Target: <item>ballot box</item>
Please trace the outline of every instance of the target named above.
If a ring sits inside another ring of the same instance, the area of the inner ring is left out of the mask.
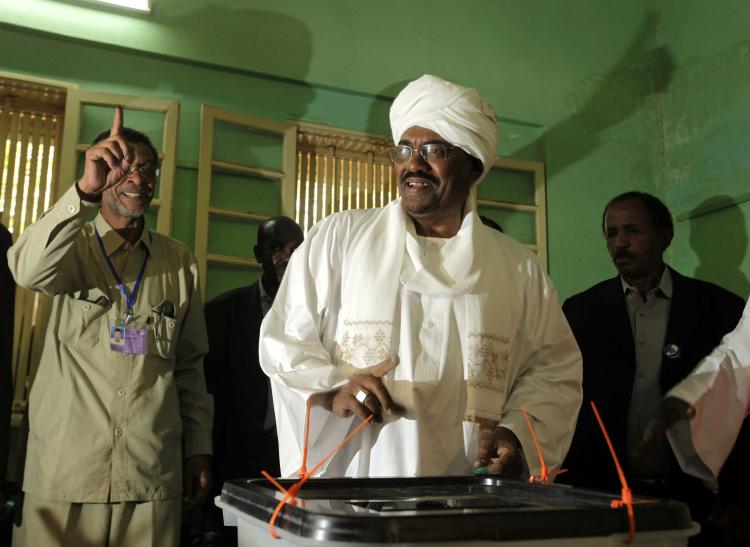
[[[225,525],[238,527],[239,547],[336,546],[352,546],[356,547],[394,545],[421,547],[467,546],[472,547],[550,546],[567,547],[623,545],[629,529],[626,509],[612,509],[611,502],[615,495],[557,485],[546,486],[488,476],[462,477],[352,479],[309,479],[298,493],[296,503],[285,504],[275,523],[279,540],[269,534],[268,523],[283,494],[267,480],[236,480],[225,483],[215,502],[223,511]],[[636,537],[633,546],[681,546],[700,529],[691,519],[686,504],[668,500],[636,499],[635,508]],[[295,483],[290,480],[279,480],[285,490]]]

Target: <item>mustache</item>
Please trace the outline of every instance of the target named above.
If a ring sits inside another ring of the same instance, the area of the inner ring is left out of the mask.
[[[406,182],[407,179],[412,178],[419,178],[428,180],[434,184],[438,184],[437,177],[429,173],[422,171],[413,172],[409,171],[406,171],[401,174],[399,181],[402,183]]]
[[[635,255],[626,250],[617,250],[613,253],[612,257],[614,261],[615,260],[621,258],[626,258],[635,259]]]

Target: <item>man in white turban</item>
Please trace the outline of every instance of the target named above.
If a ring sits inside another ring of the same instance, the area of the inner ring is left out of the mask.
[[[375,419],[335,455],[323,469],[322,476],[411,476],[471,474],[476,469],[513,477],[539,472],[539,461],[520,407],[525,404],[549,467],[558,468],[569,446],[581,400],[581,354],[563,316],[553,284],[526,247],[481,223],[469,192],[492,167],[496,154],[497,128],[495,113],[476,91],[427,75],[407,85],[394,101],[390,115],[395,145],[391,153],[401,196],[382,209],[353,210],[331,215],[315,226],[292,258],[275,301],[261,328],[260,364],[272,380],[282,474],[293,475],[302,463],[306,401],[312,401],[308,460],[312,466],[337,445],[362,420],[373,414]]]

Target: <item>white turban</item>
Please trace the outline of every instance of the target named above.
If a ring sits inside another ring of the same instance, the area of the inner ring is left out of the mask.
[[[431,75],[424,75],[406,86],[395,99],[390,110],[390,121],[394,143],[398,144],[404,132],[411,127],[418,126],[433,131],[455,146],[459,147],[472,156],[481,160],[484,170],[477,182],[481,180],[491,168],[495,160],[498,134],[496,115],[490,104],[486,103],[475,89],[464,87]]]

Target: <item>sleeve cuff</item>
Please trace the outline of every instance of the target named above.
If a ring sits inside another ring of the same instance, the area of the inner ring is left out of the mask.
[[[68,217],[81,215],[88,216],[88,213],[100,206],[100,201],[97,202],[85,200],[79,192],[76,182],[63,195],[55,206],[61,208],[64,215]]]
[[[184,433],[184,451],[183,458],[186,459],[193,456],[200,455],[213,455],[212,440],[211,429],[206,430],[187,432]]]
[[[102,199],[102,195],[100,194],[97,195],[87,194],[81,190],[78,184],[78,181],[75,181],[73,186],[76,190],[76,192],[80,199],[82,203],[96,205],[100,204]]]

